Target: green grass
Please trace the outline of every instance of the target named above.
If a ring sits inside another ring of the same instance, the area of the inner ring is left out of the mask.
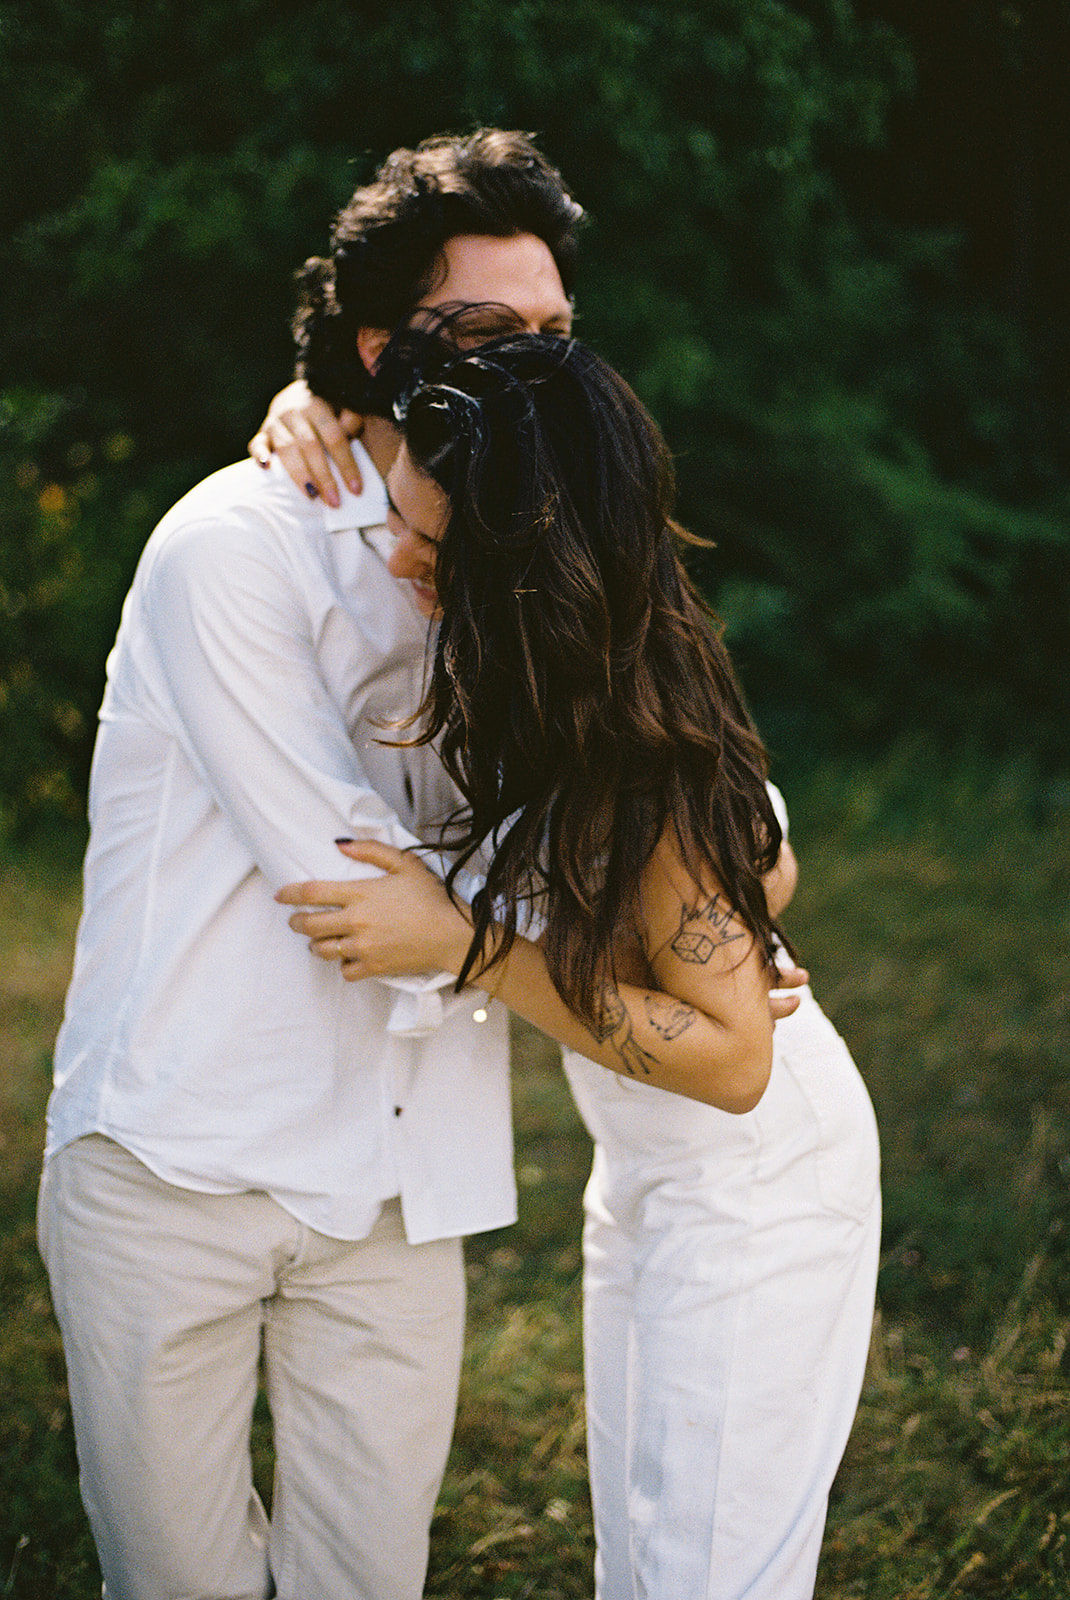
[[[860,1413],[833,1496],[818,1589],[820,1600],[956,1600],[960,1595],[1029,1600],[1070,1595],[1070,806],[1066,789],[1023,771],[943,770],[933,754],[902,752],[875,774],[846,768],[809,774],[789,796],[803,877],[789,920],[821,999],[853,1047],[877,1105],[884,1148],[886,1222],[878,1323]],[[583,1455],[579,1297],[580,1198],[590,1153],[549,1048],[526,1028],[515,1036],[521,1222],[469,1244],[470,1328],[465,1380],[454,1452],[435,1523],[429,1597],[554,1600],[590,1594],[591,1534]],[[99,1587],[78,1498],[60,1352],[33,1243],[33,1201],[49,1055],[65,983],[77,892],[71,868],[36,858],[0,870],[0,1596],[87,1600]],[[261,1415],[255,1440],[259,1478],[270,1477],[270,1439]]]

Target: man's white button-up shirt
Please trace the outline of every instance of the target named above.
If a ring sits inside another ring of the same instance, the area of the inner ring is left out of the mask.
[[[89,1131],[117,1140],[168,1182],[208,1192],[265,1190],[308,1226],[341,1239],[364,1236],[384,1199],[400,1193],[408,1237],[414,1242],[502,1226],[515,1218],[508,1088],[506,1016],[497,1004],[477,1023],[478,995],[448,1000],[431,1032],[391,1025],[400,991],[373,981],[346,983],[336,965],[313,957],[272,895],[286,881],[360,875],[333,844],[337,837],[376,837],[401,846],[429,837],[456,798],[433,751],[386,749],[382,725],[412,712],[419,700],[427,626],[367,535],[385,520],[385,490],[368,457],[361,455],[366,491],[335,510],[306,500],[280,468],[241,463],[207,478],[168,513],[145,546],[111,657],[92,772],[84,906],[49,1110],[48,1154]]]

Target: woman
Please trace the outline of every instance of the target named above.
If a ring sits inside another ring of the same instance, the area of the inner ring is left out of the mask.
[[[405,444],[389,476],[394,571],[438,628],[418,739],[434,739],[467,804],[451,835],[459,867],[486,850],[486,888],[468,911],[413,858],[373,843],[346,852],[386,870],[378,881],[291,886],[279,898],[301,908],[290,922],[350,980],[439,966],[480,984],[565,1045],[568,1076],[597,1148],[585,1202],[585,1349],[590,1458],[600,1600],[801,1600],[812,1592],[828,1493],[858,1401],[872,1314],[879,1226],[876,1137],[870,1105],[847,1051],[810,996],[773,1032],[767,997],[779,936],[772,914],[791,891],[776,875],[782,833],[765,780],[765,760],[722,648],[677,556],[669,458],[656,428],[625,384],[589,351],[561,340],[510,338],[454,358],[414,390],[401,414]]]

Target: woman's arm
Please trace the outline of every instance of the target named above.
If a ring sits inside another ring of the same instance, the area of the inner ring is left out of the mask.
[[[763,1093],[771,1067],[773,1022],[767,997],[772,978],[750,935],[729,910],[716,883],[694,884],[671,851],[660,846],[644,875],[641,891],[651,983],[622,983],[603,993],[601,1026],[594,1032],[565,1005],[552,984],[542,952],[532,941],[518,937],[509,955],[486,975],[486,986],[508,1007],[558,1041],[621,1074],[738,1113],[753,1109]],[[384,869],[384,878],[341,883],[316,882],[289,886],[276,897],[284,904],[306,907],[289,920],[320,958],[340,961],[344,977],[351,980],[439,968],[459,973],[468,950],[472,927],[439,882],[412,856],[376,843],[347,846],[346,854]]]
[[[248,445],[248,453],[262,466],[267,466],[272,453],[277,454],[282,464],[295,483],[307,493],[314,491],[330,505],[338,506],[339,498],[331,463],[352,493],[359,493],[362,486],[361,475],[349,443],[363,432],[363,419],[353,411],[335,412],[329,404],[313,394],[303,380],[297,379],[273,397],[266,417]]]

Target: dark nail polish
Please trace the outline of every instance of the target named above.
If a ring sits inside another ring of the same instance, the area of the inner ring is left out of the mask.
[[[342,838],[336,838],[334,841],[337,845],[348,844],[355,842],[351,837],[344,837]]]
[[[318,491],[311,482],[306,482],[304,486],[306,494],[312,501],[318,498]]]

